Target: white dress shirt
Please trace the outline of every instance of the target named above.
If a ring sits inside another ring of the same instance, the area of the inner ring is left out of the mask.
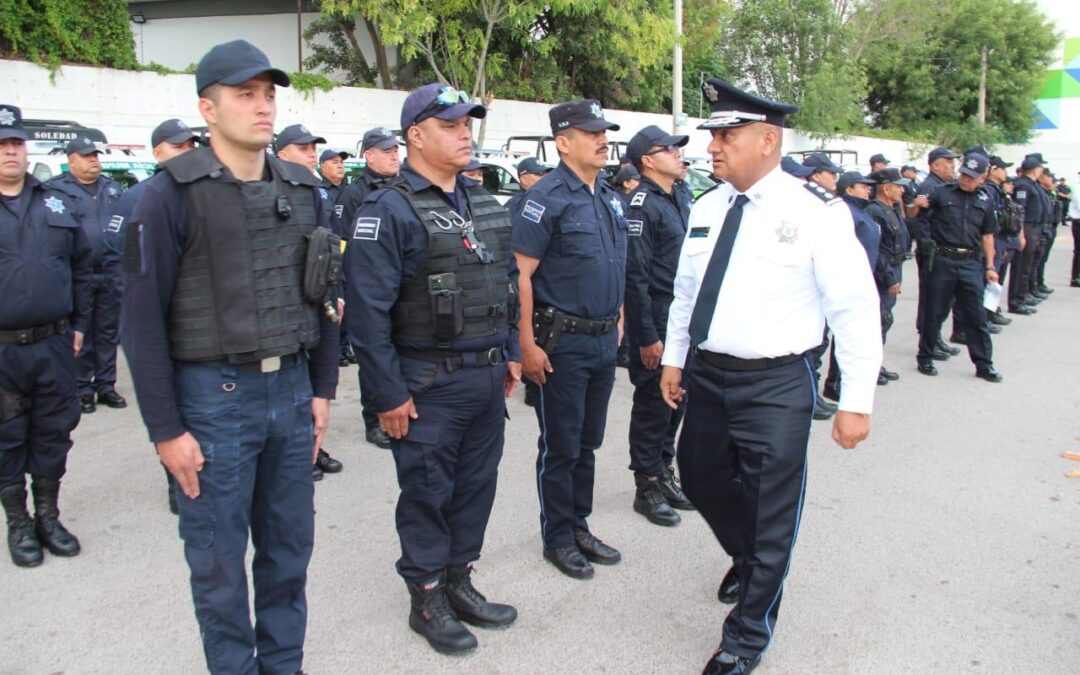
[[[748,199],[709,329],[700,349],[748,359],[777,357],[805,352],[821,344],[826,319],[835,336],[836,355],[842,374],[840,410],[870,414],[882,356],[879,298],[864,252],[854,234],[853,222],[848,208],[832,208],[805,187],[805,182],[785,174],[778,166],[745,192]],[[670,309],[662,364],[683,369],[690,346],[689,325],[700,286],[730,206],[739,192],[726,183],[699,198],[692,208],[674,283],[674,300]]]

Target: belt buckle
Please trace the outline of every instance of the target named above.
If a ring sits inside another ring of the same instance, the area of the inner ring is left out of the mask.
[[[502,349],[499,347],[492,347],[487,351],[488,365],[496,365],[502,362]]]
[[[281,370],[282,365],[282,361],[281,357],[268,357],[270,358],[265,358],[260,361],[260,372],[267,373],[277,372]]]
[[[33,331],[23,330],[16,333],[16,343],[20,345],[26,345],[31,344],[32,332]]]

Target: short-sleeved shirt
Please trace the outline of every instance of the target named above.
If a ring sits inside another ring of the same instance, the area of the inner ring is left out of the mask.
[[[996,234],[999,229],[992,200],[986,191],[980,189],[970,192],[962,190],[957,183],[949,183],[937,189],[929,195],[930,205],[927,215],[931,237],[937,244],[951,247],[981,250],[983,235]]]

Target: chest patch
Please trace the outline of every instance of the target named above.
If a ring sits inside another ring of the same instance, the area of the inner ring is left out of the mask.
[[[522,217],[535,223],[539,224],[546,208],[546,207],[531,200],[527,200],[521,212]]]
[[[641,237],[643,230],[643,221],[637,220],[631,220],[627,219],[628,229],[628,236],[637,237]]]

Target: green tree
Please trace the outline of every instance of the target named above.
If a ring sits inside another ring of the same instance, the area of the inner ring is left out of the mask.
[[[128,22],[127,3],[122,0],[0,0],[0,54],[21,57],[56,70],[64,61],[109,66],[125,69],[136,69],[138,65],[135,55],[134,38]]]

